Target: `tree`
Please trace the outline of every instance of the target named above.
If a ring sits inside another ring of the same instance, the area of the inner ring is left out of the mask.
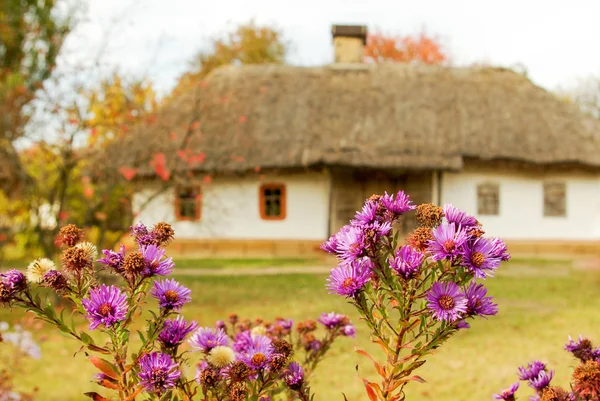
[[[416,36],[394,36],[386,35],[380,32],[376,32],[368,35],[367,42],[365,49],[365,60],[374,63],[389,61],[398,62],[419,62],[425,64],[440,64],[449,61],[449,57],[436,36],[430,36],[423,32]]]
[[[562,90],[558,92],[566,98],[576,103],[580,107],[583,112],[592,116],[597,119],[600,119],[600,75],[598,76],[590,76],[579,80],[578,84],[568,90]]]
[[[11,163],[10,173],[6,178],[10,181],[17,176],[24,177],[14,144],[23,134],[23,130],[28,118],[27,107],[35,97],[36,91],[42,87],[43,83],[51,74],[56,64],[56,59],[62,46],[64,39],[72,27],[71,13],[66,12],[67,0],[28,0],[12,1],[1,2],[0,10],[0,158]]]
[[[284,41],[282,32],[274,27],[256,25],[252,20],[219,37],[212,39],[211,50],[207,52],[201,50],[190,64],[190,71],[182,76],[174,92],[177,93],[189,86],[196,84],[212,71],[220,66],[237,63],[242,64],[280,64],[284,63],[288,48]]]

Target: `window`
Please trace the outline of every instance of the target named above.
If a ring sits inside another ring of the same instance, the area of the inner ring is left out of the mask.
[[[262,219],[269,220],[281,220],[286,218],[286,189],[284,184],[265,184],[260,187],[259,197],[260,209],[260,215]]]
[[[477,185],[477,197],[478,215],[499,215],[499,185],[494,183],[485,183]]]
[[[544,216],[555,217],[566,217],[566,186],[564,182],[546,182],[544,185]]]
[[[179,186],[176,188],[175,213],[177,220],[192,221],[199,220],[201,213],[201,192],[199,187],[195,186]]]

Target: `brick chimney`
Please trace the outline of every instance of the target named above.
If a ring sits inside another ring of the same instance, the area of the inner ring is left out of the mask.
[[[366,45],[367,31],[367,27],[360,25],[332,25],[332,32],[335,54],[335,63],[363,63],[364,47]]]

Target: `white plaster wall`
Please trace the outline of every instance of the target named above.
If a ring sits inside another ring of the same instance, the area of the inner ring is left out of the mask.
[[[137,214],[136,220],[149,225],[165,220],[173,225],[177,238],[185,239],[202,238],[259,239],[297,239],[326,240],[328,233],[328,222],[330,178],[326,173],[310,173],[294,174],[271,176],[264,176],[262,180],[257,176],[216,178],[209,184],[202,185],[203,194],[201,218],[198,222],[176,221],[174,213],[174,194],[173,189],[153,198],[141,211],[141,206],[149,196],[157,192],[151,188],[141,191],[134,196],[134,210]],[[285,220],[261,220],[259,209],[259,186],[267,183],[282,183],[286,184],[287,200],[287,211]]]
[[[468,213],[476,216],[483,225],[485,231],[490,235],[511,239],[600,240],[600,176],[587,174],[544,174],[482,172],[465,170],[459,173],[443,173],[442,184],[442,203],[452,203]],[[566,217],[543,217],[543,184],[544,180],[560,180],[566,183],[566,199],[567,213]],[[477,216],[477,185],[484,182],[494,182],[499,184],[499,216]]]

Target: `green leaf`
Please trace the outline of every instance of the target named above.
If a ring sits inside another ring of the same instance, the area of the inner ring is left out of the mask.
[[[86,345],[93,345],[94,343],[94,341],[91,336],[84,332],[82,332],[78,335],[81,337],[82,342]]]

